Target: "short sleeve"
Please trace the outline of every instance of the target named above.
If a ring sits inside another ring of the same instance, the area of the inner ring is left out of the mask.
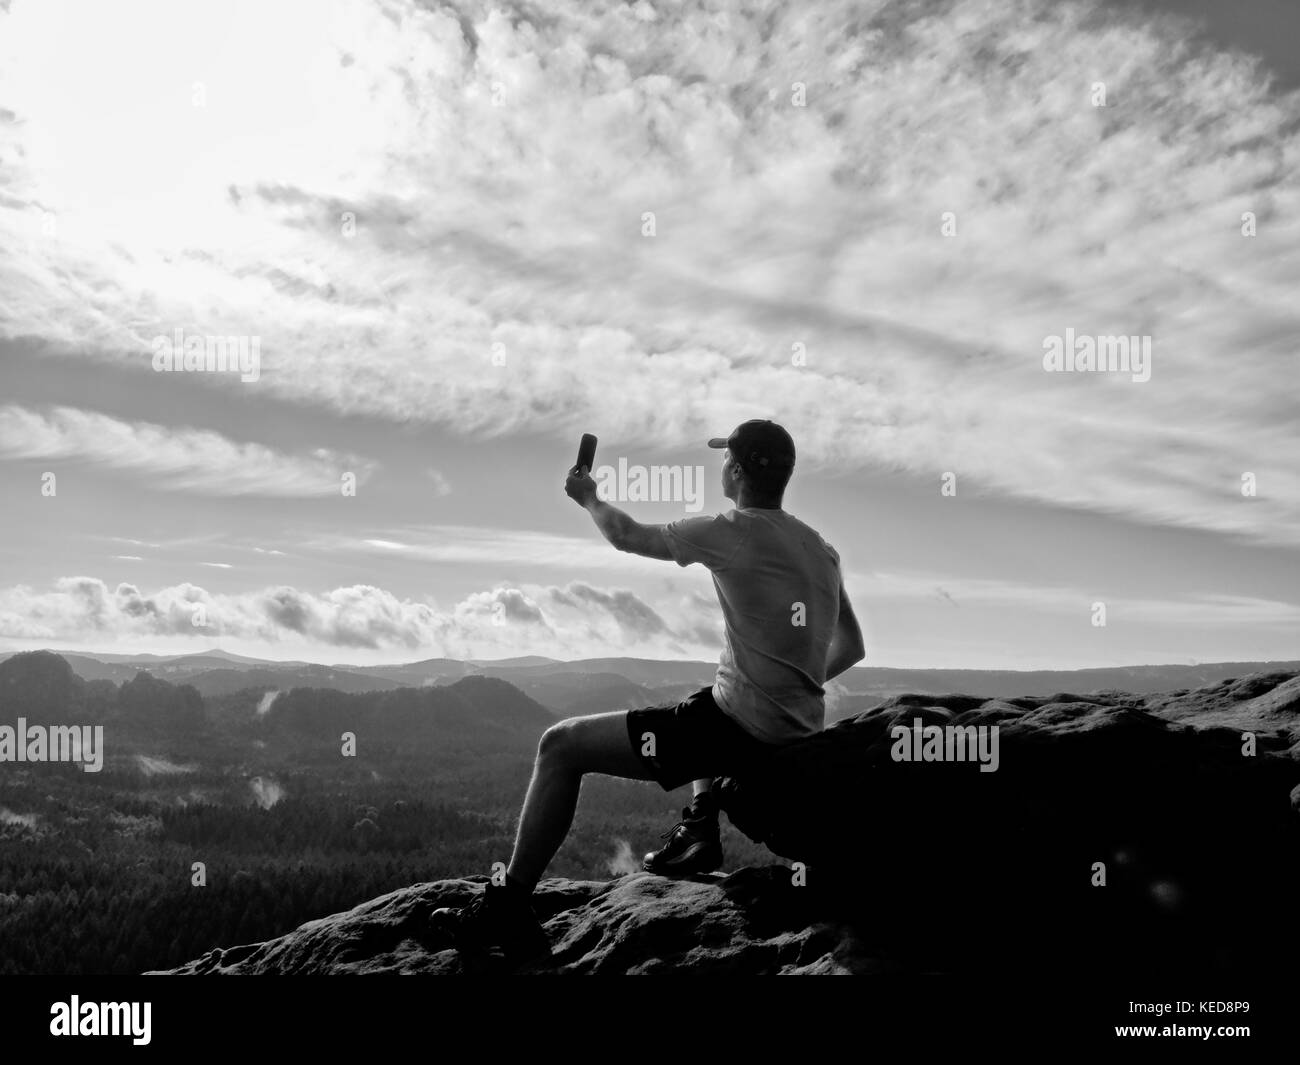
[[[739,548],[743,535],[729,518],[723,515],[681,518],[664,526],[665,540],[675,561],[682,567],[698,562],[713,570],[721,569],[728,564]]]

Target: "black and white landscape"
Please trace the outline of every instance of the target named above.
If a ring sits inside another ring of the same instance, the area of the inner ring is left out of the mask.
[[[831,729],[793,748],[774,778],[726,788],[728,878],[672,882],[640,872],[639,854],[675,816],[676,801],[643,783],[589,778],[576,825],[538,894],[558,943],[547,972],[921,972],[1018,967],[1035,950],[1035,964],[1174,973],[1205,963],[1235,973],[1282,960],[1280,940],[1239,934],[1238,921],[1263,883],[1280,892],[1299,887],[1294,843],[1295,749],[1300,740],[1300,661],[1043,673],[851,669]],[[5,972],[135,972],[180,967],[189,972],[456,972],[459,958],[422,937],[420,921],[434,905],[460,900],[510,848],[514,820],[540,733],[562,715],[676,701],[713,673],[708,663],[626,659],[469,662],[441,659],[378,668],[266,663],[217,651],[172,659],[25,652],[0,660],[0,723],[32,730],[72,720],[101,726],[108,737],[101,767],[6,763],[0,843]],[[998,773],[910,774],[891,760],[889,728],[914,721],[1002,725]],[[980,950],[981,925],[964,941],[947,922],[921,936],[875,920],[883,904],[945,914],[958,901],[969,912],[1015,910],[992,959]],[[1091,861],[1109,863],[1113,880],[1102,895],[1088,885]],[[791,862],[810,866],[818,892],[791,887]],[[339,758],[339,736],[356,733],[361,756]],[[197,892],[190,871],[198,860],[210,880]],[[1243,734],[1258,737],[1255,757],[1242,758]],[[334,914],[325,924],[278,939],[301,924]]]
[[[711,439],[754,417],[784,424],[799,450],[784,506],[835,546],[868,657],[826,685],[826,731],[784,748],[768,773],[719,781],[726,863],[716,874],[671,881],[641,868],[687,799],[647,783],[593,776],[536,898],[554,953],[523,972],[1010,976],[1156,981],[1193,973],[1227,981],[1294,965],[1280,917],[1300,890],[1300,3],[1270,0],[147,0],[0,0],[0,975],[463,973],[477,966],[426,933],[429,911],[472,899],[510,852],[540,736],[560,719],[676,703],[713,682],[725,631],[708,571],[613,548],[564,491],[581,433],[595,433],[600,496],[651,526],[730,510]]]

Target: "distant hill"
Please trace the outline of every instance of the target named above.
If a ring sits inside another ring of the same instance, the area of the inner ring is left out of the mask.
[[[499,663],[480,666],[477,670],[484,674],[507,678],[516,683],[518,678],[532,678],[563,674],[586,674],[599,673],[619,675],[637,685],[654,686],[688,683],[698,686],[712,682],[717,668],[716,662],[688,661],[665,661],[648,659],[613,657],[584,659],[565,662],[555,661],[537,665],[503,666]]]
[[[74,672],[69,663],[60,656],[45,650],[13,655],[0,663],[0,721],[7,722],[23,717],[32,724],[73,723],[83,711],[86,697],[86,682]]]
[[[1143,694],[1201,687],[1258,672],[1293,671],[1300,668],[1300,660],[1277,662],[1226,662],[1189,665],[1145,665],[1060,671],[952,670],[944,669],[896,669],[884,667],[855,667],[837,680],[852,694],[889,695],[907,693],[930,694],[962,693],[990,698],[1000,695],[1044,696],[1064,692],[1083,692],[1119,690]]]
[[[277,698],[264,716],[266,729],[287,732],[337,748],[342,732],[354,733],[361,744],[381,743],[388,747],[434,745],[442,752],[451,747],[533,748],[542,732],[557,720],[551,712],[505,681],[484,677],[468,677],[446,686],[351,693],[319,688],[295,688]]]
[[[24,717],[32,723],[82,723],[87,720],[118,724],[136,733],[167,735],[193,734],[210,726],[224,732],[288,733],[305,740],[315,738],[337,750],[343,731],[389,747],[435,743],[441,748],[493,747],[530,750],[557,715],[505,680],[484,676],[466,676],[442,686],[406,687],[324,666],[309,666],[289,671],[220,669],[199,673],[194,683],[176,684],[140,669],[118,687],[102,679],[87,682],[77,675],[62,655],[41,651],[16,654],[0,663],[0,722]],[[217,715],[206,714],[204,697],[217,699],[243,692],[236,704],[221,700]],[[257,714],[258,687],[279,690],[279,695]]]
[[[661,699],[656,691],[633,683],[625,677],[614,673],[595,673],[563,672],[540,677],[512,678],[511,682],[541,704],[561,716],[583,716],[615,710],[653,705]]]
[[[325,666],[307,665],[292,669],[280,670],[261,668],[242,670],[231,668],[210,669],[186,676],[186,683],[193,685],[204,697],[229,694],[250,687],[285,689],[297,687],[312,688],[326,688],[347,692],[381,691],[404,687],[399,681],[341,670]]]
[[[354,693],[391,691],[400,688],[446,687],[471,676],[505,680],[556,715],[582,715],[675,701],[713,681],[717,664],[703,661],[667,661],[629,657],[608,657],[563,661],[533,655],[497,660],[462,660],[442,657],[392,665],[368,666],[256,660],[214,649],[195,654],[169,656],[59,653],[80,680],[125,683],[142,670],[174,684],[191,684],[205,697],[226,696],[247,688],[276,689],[315,688]],[[1231,662],[1110,667],[1078,670],[1032,671],[856,667],[835,680],[828,698],[828,723],[859,713],[901,693],[936,694],[960,693],[988,698],[1008,693],[1035,698],[1059,693],[1122,690],[1142,694],[1201,687],[1253,673],[1300,669],[1300,660],[1277,662]],[[0,664],[13,655],[0,655]]]
[[[355,666],[345,665],[333,667],[355,674],[393,682],[403,686],[416,687],[447,682],[478,672],[477,668],[464,661],[444,658],[435,658],[406,664],[378,666]]]
[[[51,652],[41,651],[16,654],[0,663],[0,721],[8,722],[23,717],[30,723],[72,725],[99,723],[145,732],[192,733],[202,729],[206,719],[201,695],[191,685],[175,685],[140,669],[118,687],[104,678],[86,680],[75,674],[66,658]]]
[[[511,667],[517,667],[538,666],[556,663],[560,661],[542,656],[531,655],[507,658],[503,659],[489,660],[476,659],[466,660],[469,664],[476,666]]]

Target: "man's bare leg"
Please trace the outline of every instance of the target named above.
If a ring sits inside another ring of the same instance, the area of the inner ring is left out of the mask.
[[[542,738],[520,818],[514,850],[507,871],[507,880],[531,893],[568,833],[573,819],[584,772],[597,772],[618,777],[642,780],[650,779],[629,739],[625,711],[564,720],[548,729]]]
[[[710,792],[712,787],[713,778],[702,778],[692,782],[692,792],[693,798]]]

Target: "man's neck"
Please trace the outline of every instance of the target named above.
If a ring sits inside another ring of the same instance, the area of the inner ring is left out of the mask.
[[[779,511],[783,509],[780,503],[773,504],[757,502],[748,497],[742,492],[735,502],[736,509],[761,509]]]

